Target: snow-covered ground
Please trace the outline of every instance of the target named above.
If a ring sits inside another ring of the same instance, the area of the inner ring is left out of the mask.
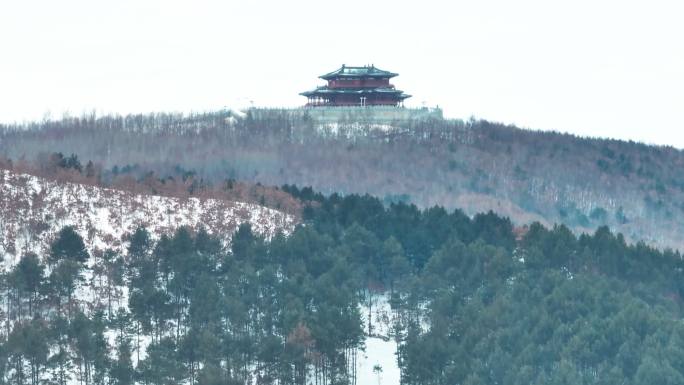
[[[360,305],[363,317],[366,334],[365,345],[365,352],[359,352],[357,359],[357,384],[364,385],[400,385],[400,372],[397,362],[397,344],[391,332],[394,314],[389,303],[389,294],[373,295],[370,315],[368,301]],[[369,316],[371,323],[370,335],[368,334]]]
[[[384,124],[362,123],[357,122],[353,123],[328,123],[319,125],[319,130],[325,134],[337,136],[341,135],[347,138],[351,138],[361,136],[366,136],[381,133],[388,133],[401,130],[399,128],[389,124]]]
[[[139,194],[87,185],[49,180],[31,175],[15,173],[7,170],[0,170],[0,254],[5,268],[12,266],[27,250],[40,254],[44,252],[56,234],[63,226],[72,225],[83,238],[90,252],[107,248],[120,249],[124,246],[123,236],[144,225],[154,238],[174,231],[182,225],[193,229],[204,228],[210,233],[223,235],[226,243],[230,241],[230,237],[240,224],[249,221],[254,232],[270,238],[279,231],[286,233],[292,232],[296,221],[293,216],[268,208],[254,204],[211,199],[189,198],[185,199]]]
[[[399,385],[400,381],[400,372],[398,367],[396,354],[397,348],[396,342],[392,339],[386,341],[380,338],[374,337],[367,337],[365,342],[367,351],[359,353],[357,369],[357,383],[366,385]],[[375,370],[376,366],[379,370]]]

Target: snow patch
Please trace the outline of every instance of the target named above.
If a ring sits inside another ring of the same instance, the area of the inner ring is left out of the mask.
[[[365,351],[360,351],[357,360],[357,383],[367,385],[398,385],[400,381],[400,371],[397,361],[397,344],[393,332],[393,327],[397,314],[391,309],[389,293],[369,295],[366,292],[366,300],[360,305],[366,332]]]

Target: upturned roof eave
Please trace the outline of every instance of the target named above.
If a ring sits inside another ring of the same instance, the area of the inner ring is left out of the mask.
[[[394,89],[386,88],[368,88],[346,89],[333,89],[326,87],[320,87],[310,91],[301,92],[300,95],[305,96],[323,95],[342,94],[352,95],[373,94],[392,94],[402,96],[407,95],[403,93],[403,91]]]
[[[336,78],[363,77],[376,77],[391,78],[397,76],[399,74],[379,69],[373,66],[355,67],[348,67],[343,65],[343,66],[336,70],[320,76],[318,77],[324,80],[328,80]],[[349,69],[356,70],[365,70],[367,73],[345,73],[344,71]]]
[[[327,74],[319,76],[320,79],[327,80],[331,80],[337,78],[371,78],[369,77],[376,78],[393,78],[399,75],[396,73],[390,73],[386,74],[331,74]]]

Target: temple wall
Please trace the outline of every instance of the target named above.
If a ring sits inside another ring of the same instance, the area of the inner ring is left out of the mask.
[[[387,106],[368,106],[364,107],[356,106],[345,106],[329,107],[308,107],[288,109],[253,108],[249,110],[253,116],[257,117],[261,114],[275,110],[288,112],[295,115],[302,116],[307,115],[315,122],[320,124],[347,123],[388,124],[399,122],[416,121],[430,119],[443,119],[442,109],[438,108],[410,108]]]

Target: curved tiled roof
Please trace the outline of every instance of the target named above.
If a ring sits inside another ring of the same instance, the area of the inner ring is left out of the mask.
[[[321,80],[322,79],[328,80],[338,78],[363,77],[377,77],[390,78],[398,75],[398,74],[376,68],[374,65],[368,66],[357,67],[351,66],[346,66],[343,64],[340,68],[334,71],[320,76]]]

